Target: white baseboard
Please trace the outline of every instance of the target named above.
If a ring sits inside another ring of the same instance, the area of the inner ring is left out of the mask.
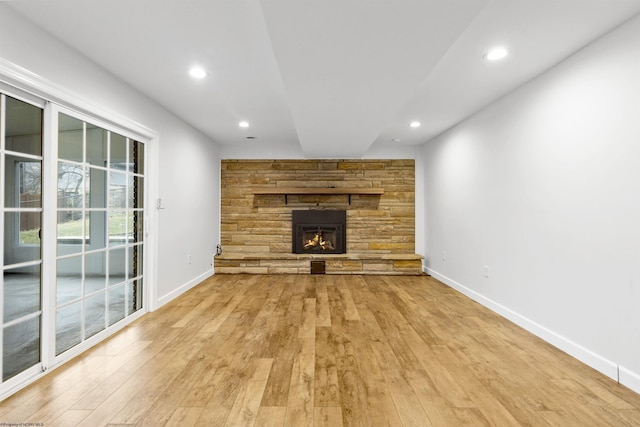
[[[209,269],[202,274],[193,279],[186,283],[169,293],[159,298],[153,306],[153,310],[156,310],[177,297],[191,289],[213,275],[215,270]]]
[[[640,374],[631,371],[621,366],[620,365],[619,372],[619,383],[629,388],[637,393],[640,393]]]
[[[435,278],[502,316],[535,335],[596,370],[640,394],[640,375],[628,370],[557,333],[480,294],[466,287],[452,279],[433,270],[425,267],[425,272]]]

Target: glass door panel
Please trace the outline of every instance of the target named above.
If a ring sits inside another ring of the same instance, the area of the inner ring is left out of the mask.
[[[112,325],[121,320],[125,318],[125,289],[124,285],[120,285],[109,290],[109,325]]]
[[[83,285],[82,278],[82,256],[73,256],[57,260],[56,300],[59,307],[72,301],[79,300],[82,296],[82,289]]]
[[[0,286],[3,300],[2,309],[2,332],[0,336],[2,349],[1,381],[4,382],[41,363],[42,277],[41,233],[42,215],[42,130],[43,112],[42,108],[0,93],[0,177],[2,197],[0,201],[0,218],[3,243],[1,247],[2,273],[0,277]]]
[[[84,124],[82,120],[60,113],[58,119],[58,158],[66,160],[80,162],[84,160],[83,148],[84,130]]]
[[[56,355],[61,354],[124,319],[142,307],[142,266],[143,236],[142,232],[144,169],[144,145],[122,135],[64,114],[59,114],[58,203],[56,330]]]

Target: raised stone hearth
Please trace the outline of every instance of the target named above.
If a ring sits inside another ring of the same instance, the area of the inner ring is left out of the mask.
[[[223,254],[215,258],[215,274],[235,274],[240,273],[263,274],[311,274],[311,261],[325,261],[325,274],[365,274],[388,275],[422,275],[422,256],[414,254],[340,254],[320,255],[298,254]]]

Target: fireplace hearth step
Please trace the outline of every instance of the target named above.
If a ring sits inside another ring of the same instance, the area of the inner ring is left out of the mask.
[[[219,256],[214,257],[215,274],[237,274],[241,273],[264,274],[310,274],[311,261],[324,261],[325,269],[325,274],[364,274],[387,275],[423,275],[422,266],[423,256],[418,254],[359,253],[335,254],[302,254],[280,253],[224,253]]]

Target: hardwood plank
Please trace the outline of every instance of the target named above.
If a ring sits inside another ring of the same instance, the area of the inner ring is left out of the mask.
[[[139,417],[138,426],[149,426],[151,427],[164,424],[171,421],[176,415],[178,408],[184,407],[185,395],[201,384],[199,382],[201,377],[210,378],[210,372],[214,373],[213,364],[211,360],[201,355],[198,355],[192,358],[180,375],[176,376],[158,396],[153,401],[146,411]],[[194,412],[190,411],[188,415],[193,416]],[[197,414],[200,415],[201,411]]]
[[[449,366],[448,370],[454,375],[465,378],[465,392],[482,414],[492,425],[509,426],[519,426],[520,424],[501,402],[495,399],[484,384],[471,375],[466,375],[464,365],[460,363],[446,346],[432,346],[434,354],[443,365]]]
[[[305,298],[302,313],[302,321],[298,333],[298,338],[308,338],[315,339],[315,331],[316,327],[315,323],[316,315],[316,298]]]
[[[272,327],[269,331],[261,356],[275,359],[265,390],[262,403],[263,406],[286,407],[291,379],[293,365],[295,342],[299,328],[298,320],[300,314],[297,310],[301,310],[299,293],[294,295],[293,277],[288,277],[280,283],[284,289],[273,312]]]
[[[174,328],[182,328],[189,324],[192,320],[200,318],[205,311],[219,298],[219,294],[215,293],[212,293],[194,307],[189,310],[188,313],[171,326]]]
[[[338,370],[341,401],[341,408],[343,416],[343,423],[347,426],[370,426],[374,425],[371,419],[366,395],[366,389],[358,372],[354,370]]]
[[[203,409],[196,423],[197,425],[214,426],[223,426],[239,392],[241,380],[233,369],[227,368],[222,368],[217,371],[212,380],[213,386],[207,404]],[[246,368],[251,370],[251,367]]]
[[[326,279],[324,280],[319,280],[317,284],[317,288],[316,309],[316,327],[331,327],[331,322],[329,302],[327,291]]]
[[[127,364],[134,358],[139,358],[143,365],[147,360],[151,360],[166,345],[161,343],[153,347],[148,340],[132,344],[131,348],[122,350],[122,354],[113,356],[100,356],[82,358],[80,363],[71,365],[58,376],[50,378],[59,381],[42,381],[43,389],[33,388],[41,393],[34,394],[30,391],[26,393],[27,401],[6,415],[18,419],[46,423],[51,422],[69,409],[95,409],[93,408],[79,408],[74,405],[77,401],[91,395],[98,390],[97,384],[102,381],[108,381],[114,374],[127,371]],[[103,401],[105,397],[113,393],[113,389],[105,390],[103,388],[99,402]]]
[[[472,408],[464,407],[466,408],[452,408],[452,410],[455,414],[457,420],[454,425],[466,426],[471,427],[479,427],[484,426],[489,427],[494,426],[500,424],[492,424],[484,415],[479,409],[474,407]]]
[[[332,282],[327,288],[329,300],[331,319],[331,331],[333,336],[336,361],[336,366],[339,371],[356,370],[357,366],[350,337],[347,331],[348,326],[346,323],[344,310],[340,294]]]
[[[373,351],[375,355],[386,383],[388,387],[402,425],[413,426],[430,426],[431,424],[414,391],[404,375],[404,371],[396,357],[390,344],[381,342],[376,342],[371,345]]]
[[[340,406],[339,382],[336,364],[334,341],[331,333],[331,329],[327,327],[318,327],[316,330],[316,337],[315,346],[316,350],[315,365],[315,378],[314,385],[315,407]]]
[[[91,410],[75,410],[71,409],[64,412],[58,417],[51,421],[33,421],[33,424],[36,425],[42,423],[48,426],[57,427],[74,427],[78,425],[81,421],[91,413]]]
[[[357,362],[357,356],[349,329],[351,324],[357,323],[357,321],[349,323],[345,318],[345,312],[341,295],[336,286],[346,286],[345,282],[332,282],[327,284],[327,293],[329,301],[331,324],[329,339],[330,348],[332,352],[331,361],[335,360],[335,368],[337,376],[338,388],[337,394],[340,399],[341,410],[343,417],[343,424],[349,426],[372,425],[371,414],[368,404],[367,388]]]
[[[158,388],[162,387],[162,381],[153,380],[155,375],[162,374],[163,370],[167,368],[163,376],[168,375],[176,375],[184,365],[184,362],[177,357],[179,353],[177,349],[167,349],[155,357],[152,363],[145,365],[145,369],[141,369],[122,385],[115,390],[111,390],[111,394],[100,404],[78,425],[92,427],[103,425],[111,423],[115,415],[126,408],[130,402],[135,400],[140,390],[144,390],[148,394],[156,393]],[[139,401],[145,406],[129,405],[130,410],[138,411],[146,407],[150,403],[146,398]],[[152,382],[151,387],[146,387],[149,382]],[[121,423],[126,424],[125,420],[122,422],[117,421],[114,423]],[[154,377],[149,376],[152,370]]]
[[[388,380],[385,376],[383,371],[372,347],[376,343],[383,343],[386,347],[389,343],[384,340],[372,341],[368,339],[367,333],[365,328],[360,322],[350,321],[350,330],[354,330],[351,336],[357,356],[357,366],[361,384],[362,384],[366,401],[366,408],[372,425],[402,425],[401,417],[398,411],[400,408],[394,401],[393,388],[389,386]],[[428,426],[428,421],[422,424]],[[363,309],[358,309],[361,313]]]
[[[299,351],[294,360],[291,378],[291,382],[285,419],[285,424],[292,426],[313,426],[314,409],[315,345],[315,338],[299,338]]]
[[[186,427],[195,426],[198,419],[204,408],[198,407],[177,407],[170,418],[164,426],[167,427]]]
[[[237,398],[226,421],[226,425],[231,426],[246,425],[250,425],[254,424],[260,405],[264,391],[270,372],[273,363],[273,359],[258,359],[256,365],[256,369],[250,378],[242,385]]]
[[[281,358],[275,359],[264,393],[262,403],[263,406],[286,407],[290,388],[294,361],[293,357],[289,358]]]
[[[15,406],[0,406],[0,419],[4,419],[1,417],[3,417],[9,412],[15,408]]]
[[[351,278],[345,280],[345,276],[340,276],[336,281],[336,287],[340,294],[342,302],[344,309],[344,314],[345,320],[360,320],[360,317],[349,288],[346,284]]]
[[[316,407],[314,410],[314,427],[339,427],[343,426],[342,412],[340,407]]]
[[[556,379],[551,382],[566,391],[567,397],[564,399],[565,405],[571,408],[571,414],[579,420],[585,420],[590,419],[592,423],[599,425],[624,425],[623,421],[617,411],[614,412],[603,410],[608,405],[600,399],[588,389],[583,387],[579,382],[573,379]]]
[[[286,408],[285,406],[261,406],[258,411],[258,414],[254,423],[254,427],[283,427],[285,422]]]

